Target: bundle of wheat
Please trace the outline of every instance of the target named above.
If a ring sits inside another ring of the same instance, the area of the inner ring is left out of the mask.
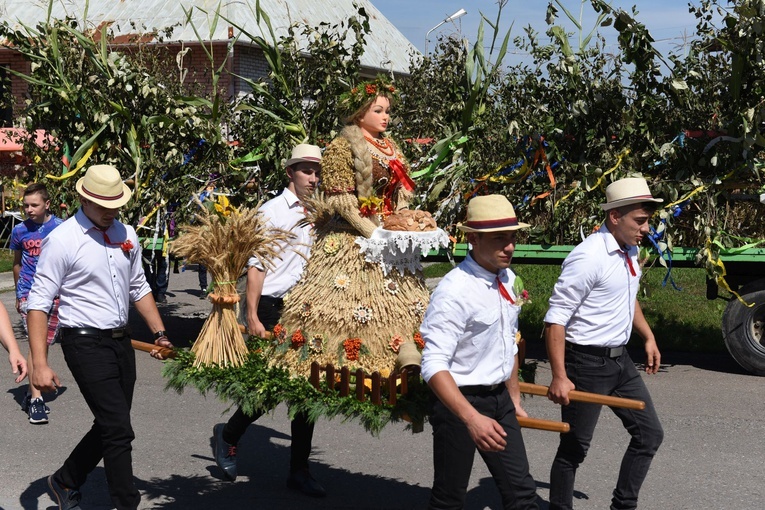
[[[288,232],[270,227],[258,213],[258,207],[254,209],[244,209],[223,214],[204,212],[198,216],[198,225],[186,227],[183,234],[173,243],[171,250],[173,254],[190,262],[204,265],[211,274],[214,288],[209,297],[213,304],[213,308],[192,348],[195,355],[194,367],[212,364],[238,366],[245,361],[247,349],[237,321],[235,307],[239,299],[236,288],[236,280],[243,273],[249,257],[256,256],[267,269],[273,269],[272,262],[294,236]]]

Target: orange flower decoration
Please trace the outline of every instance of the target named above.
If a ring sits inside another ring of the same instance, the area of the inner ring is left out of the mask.
[[[277,339],[279,344],[283,343],[286,337],[286,329],[280,324],[278,324],[274,327],[273,332],[273,337]]]
[[[306,340],[300,329],[297,329],[293,334],[291,338],[291,344],[292,348],[297,349],[301,348],[305,343]]]
[[[413,337],[413,339],[415,343],[419,349],[424,349],[425,344],[422,336],[420,332],[416,332]]]
[[[343,346],[345,351],[346,359],[350,361],[356,361],[359,359],[359,355],[362,342],[360,338],[350,338],[343,341]]]
[[[389,346],[393,352],[398,353],[400,349],[400,346],[404,343],[404,339],[403,337],[399,335],[394,335],[391,339],[389,343]]]

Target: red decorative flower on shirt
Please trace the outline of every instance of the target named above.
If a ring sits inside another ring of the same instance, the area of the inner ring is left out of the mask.
[[[120,246],[123,252],[128,253],[134,248],[132,241],[128,239],[120,244]]]

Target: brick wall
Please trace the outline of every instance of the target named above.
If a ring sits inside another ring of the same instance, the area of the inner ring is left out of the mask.
[[[238,95],[249,93],[250,89],[243,80],[233,77],[230,72],[255,80],[268,76],[269,68],[259,48],[244,44],[236,44],[233,56],[227,64],[228,73],[224,70],[219,79],[218,86],[228,100]],[[212,67],[203,48],[198,44],[188,44],[183,46],[179,44],[162,45],[160,50],[169,52],[172,57],[171,61],[175,63],[175,56],[183,48],[189,48],[182,61],[183,68],[188,70],[184,83],[189,86],[189,90],[195,90],[194,84],[201,85],[201,91],[196,89],[197,94],[202,91],[206,94],[210,93],[212,85],[211,79],[213,70],[218,68],[226,57],[227,47],[226,41],[212,44],[212,51],[215,61]],[[0,49],[0,65],[24,73],[30,73],[30,66],[20,53],[7,49]],[[26,105],[28,85],[23,79],[11,75],[12,90],[15,101],[14,119]],[[178,79],[180,71],[176,64],[166,70]]]
[[[16,71],[27,74],[30,72],[30,65],[21,54],[15,51],[6,49],[0,49],[0,67],[4,67]],[[27,97],[27,83],[23,80],[9,74],[11,81],[11,90],[14,101],[14,111],[13,116],[16,117],[25,106],[25,101]]]

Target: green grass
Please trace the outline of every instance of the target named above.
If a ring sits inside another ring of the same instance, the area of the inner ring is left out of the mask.
[[[0,272],[4,272],[11,271],[13,266],[14,254],[13,250],[0,249]]]
[[[727,301],[723,299],[706,300],[706,272],[699,268],[677,268],[672,270],[672,276],[682,291],[677,291],[668,284],[665,288],[661,284],[666,272],[662,267],[655,267],[644,270],[639,299],[645,316],[654,333],[661,350],[674,351],[725,352],[721,329],[721,320]],[[552,289],[560,273],[560,265],[548,265],[513,264],[513,270],[522,277],[532,301],[524,306],[520,319],[520,328],[527,341],[540,341],[544,318]],[[453,267],[448,263],[436,263],[425,268],[425,277],[441,277]],[[640,346],[641,340],[633,335],[630,346]]]

